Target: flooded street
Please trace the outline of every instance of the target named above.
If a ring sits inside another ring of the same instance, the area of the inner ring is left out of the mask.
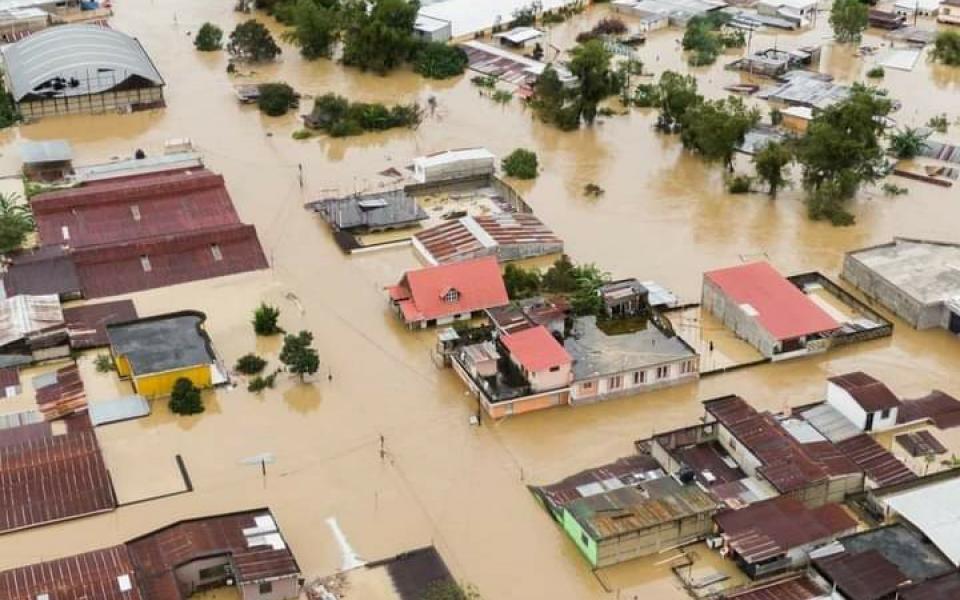
[[[500,157],[521,146],[538,152],[543,172],[534,182],[515,185],[543,222],[558,234],[576,261],[593,262],[615,276],[655,280],[679,294],[683,302],[698,302],[702,271],[765,257],[786,274],[818,270],[836,281],[844,252],[900,236],[956,241],[960,198],[955,190],[897,178],[910,194],[891,199],[868,189],[852,207],[858,223],[846,229],[808,221],[798,188],[785,191],[774,201],[761,194],[730,196],[723,190],[721,170],[683,151],[678,139],[653,132],[654,112],[639,109],[570,134],[535,122],[517,99],[504,107],[480,95],[467,76],[451,82],[429,82],[408,71],[379,78],[326,61],[307,63],[287,44],[277,65],[258,66],[251,78],[229,79],[225,53],[197,53],[188,34],[210,20],[229,32],[238,19],[231,0],[121,0],[111,25],[140,39],[166,80],[167,109],[130,115],[53,118],[0,134],[0,174],[19,170],[16,141],[69,138],[80,165],[134,152],[159,153],[166,139],[190,137],[212,170],[223,174],[242,221],[255,224],[272,269],[133,294],[141,316],[185,309],[203,310],[216,350],[228,364],[255,350],[276,366],[280,340],[256,340],[249,319],[261,300],[281,307],[284,329],[313,331],[322,366],[313,384],[302,384],[281,374],[277,388],[254,396],[245,385],[206,393],[206,413],[178,418],[156,401],[150,417],[97,429],[122,504],[169,493],[170,497],[122,506],[114,512],[0,537],[0,569],[116,544],[182,518],[260,507],[271,508],[307,579],[335,572],[342,558],[325,519],[334,516],[361,558],[374,560],[435,543],[457,578],[475,584],[486,599],[685,598],[662,556],[637,560],[596,575],[526,489],[629,454],[636,439],[692,423],[702,415],[700,400],[736,392],[758,408],[778,409],[823,399],[827,376],[857,369],[872,373],[901,396],[917,397],[935,388],[960,396],[960,340],[941,330],[918,333],[897,319],[894,337],[851,346],[813,358],[746,369],[693,384],[587,407],[554,409],[475,428],[467,423],[477,406],[452,371],[437,370],[429,355],[436,333],[410,333],[389,313],[383,288],[418,263],[408,246],[345,257],[319,219],[301,206],[323,194],[368,189],[379,170],[407,165],[414,156],[449,148],[484,145]],[[436,97],[438,108],[416,131],[400,130],[345,139],[290,139],[300,124],[295,115],[272,119],[235,102],[233,83],[284,80],[306,95],[336,92],[355,100],[405,102]],[[959,116],[960,70],[928,64],[923,57],[911,73],[888,69],[882,84],[904,107],[892,117],[915,127],[946,108],[951,122]],[[639,52],[648,70],[687,69],[678,48],[679,29],[657,32]],[[850,47],[825,48],[821,68],[844,82],[861,80],[875,58],[858,59]],[[821,14],[818,29],[804,34],[753,35],[752,48],[826,43],[827,14]],[[704,94],[715,97],[741,76],[722,67],[736,55],[728,53],[709,69],[696,69]],[[549,43],[563,47],[607,12],[599,8],[551,31]],[[96,374],[83,359],[91,402],[99,391],[124,393],[110,375]],[[182,494],[174,456],[180,454],[195,490]],[[265,473],[245,459],[267,453],[274,456]],[[600,199],[584,197],[587,182],[607,190]],[[297,182],[298,163],[304,165],[305,187]],[[385,439],[387,459],[379,456],[379,436]],[[946,139],[957,140],[960,127],[954,126]],[[699,547],[702,561],[716,556]]]

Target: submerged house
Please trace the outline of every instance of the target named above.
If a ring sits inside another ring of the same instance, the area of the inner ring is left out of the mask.
[[[504,212],[499,214],[483,216],[467,216],[441,224],[417,233],[413,238],[413,246],[418,255],[430,265],[443,264],[489,256],[495,256],[502,262],[562,253],[564,248],[563,241],[534,215],[527,213]]]
[[[6,86],[23,117],[28,120],[59,115],[142,110],[164,106],[163,89],[165,82],[139,41],[119,31],[93,25],[64,25],[41,31],[2,49]]]
[[[423,184],[443,182],[455,180],[493,175],[496,168],[496,156],[486,148],[471,148],[447,150],[415,158],[413,162],[414,172],[413,176],[416,181]]]
[[[947,24],[960,25],[960,0],[942,0],[937,18],[938,22]]]
[[[406,194],[402,189],[388,191],[353,195],[341,198],[324,199],[311,205],[312,209],[316,212],[337,231],[365,232],[378,232],[415,226],[428,217],[425,211],[420,207],[415,198]]]
[[[108,325],[106,329],[110,344],[111,352],[119,377],[130,379],[137,394],[147,397],[160,397],[169,395],[178,379],[186,378],[199,388],[207,388],[223,381],[210,339],[203,326],[207,316],[197,311],[184,311]]]
[[[497,260],[493,256],[479,259],[423,268],[406,272],[397,284],[387,288],[390,304],[402,321],[410,328],[423,328],[452,323],[456,321],[469,319],[487,309],[508,304],[509,300]]]

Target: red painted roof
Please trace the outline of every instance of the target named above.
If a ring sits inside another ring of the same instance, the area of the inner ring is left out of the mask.
[[[31,207],[36,218],[40,241],[47,245],[63,244],[75,248],[126,241],[213,227],[240,222],[221,176],[204,170],[163,172],[147,176],[100,181],[69,189],[40,194],[31,200]]]
[[[757,262],[749,264],[712,271],[705,274],[705,278],[715,284],[728,296],[740,305],[748,304],[757,312],[756,319],[776,340],[786,340],[837,329],[840,324],[814,303],[801,291],[766,262]]]
[[[408,271],[398,285],[388,289],[392,298],[410,298],[397,301],[407,322],[414,322],[473,312],[507,304],[509,300],[496,257],[486,257],[480,259]],[[443,298],[451,291],[456,291],[458,298],[454,301],[447,301]]]
[[[572,363],[572,358],[566,350],[544,326],[537,326],[514,333],[501,336],[501,341],[516,361],[530,372],[537,372]]]
[[[42,594],[47,593],[51,599],[141,600],[141,595],[127,548],[122,545],[14,569],[0,573],[0,596],[5,600],[35,600]],[[130,590],[122,591],[117,578],[126,575],[130,581]]]
[[[235,224],[213,229],[185,232],[181,234],[103,246],[94,246],[75,250],[73,256],[84,298],[104,297],[249,271],[267,268],[268,264],[253,225]],[[149,260],[150,269],[146,270],[141,256]],[[214,246],[218,247],[221,258],[214,256]]]

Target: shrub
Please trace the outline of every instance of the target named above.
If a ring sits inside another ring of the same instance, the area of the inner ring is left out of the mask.
[[[474,76],[471,80],[472,83],[478,87],[491,89],[495,87],[497,82],[497,78],[492,76],[487,76],[477,75],[479,76]]]
[[[431,42],[424,45],[416,54],[414,62],[414,70],[422,76],[432,79],[444,79],[453,77],[463,74],[469,62],[465,51],[459,47],[437,42]]]
[[[885,195],[889,197],[893,197],[907,194],[908,190],[907,189],[888,182],[881,185],[881,190]]]
[[[507,104],[512,100],[513,96],[511,92],[504,90],[496,90],[491,97],[494,101],[500,104]]]
[[[951,66],[960,66],[960,32],[953,30],[943,30],[937,34],[931,55],[934,59]]]
[[[885,69],[881,66],[875,66],[867,71],[866,75],[868,78],[877,79],[883,78],[885,75]]]
[[[947,132],[949,126],[949,122],[946,113],[942,113],[930,118],[927,123],[927,126],[937,132],[942,134]]]
[[[538,158],[535,152],[524,149],[516,149],[502,161],[502,166],[505,173],[509,176],[521,179],[532,179],[537,177],[538,171]]]
[[[733,175],[729,180],[727,184],[728,190],[731,194],[742,194],[749,193],[751,190],[752,178],[745,175]]]
[[[297,374],[302,382],[306,375],[315,374],[319,368],[319,357],[316,350],[312,347],[313,335],[308,331],[302,331],[295,335],[286,335],[280,355],[280,360],[292,373]]]
[[[216,51],[221,49],[222,45],[223,31],[217,26],[206,21],[200,28],[194,40],[195,48],[200,51]]]
[[[257,375],[250,381],[247,388],[248,392],[257,393],[267,388],[273,388],[275,383],[276,376],[276,372],[266,376]]]
[[[204,412],[200,389],[195,386],[192,381],[186,378],[178,378],[174,385],[169,402],[169,407],[172,412],[179,415],[190,415]]]
[[[584,194],[589,197],[597,198],[605,194],[605,190],[597,184],[593,183],[589,183],[584,186]]]
[[[291,134],[292,139],[297,140],[303,140],[312,137],[312,133],[308,130],[304,129],[298,129]]]
[[[94,361],[96,371],[100,373],[107,373],[116,370],[116,366],[112,358],[109,354],[98,354]]]
[[[17,110],[16,105],[11,94],[6,92],[0,92],[0,129],[6,128],[11,126],[20,120],[20,116]]]
[[[313,110],[307,120],[307,126],[327,131],[332,137],[343,137],[361,134],[366,131],[379,131],[397,127],[414,127],[422,121],[422,110],[418,104],[386,106],[378,103],[352,103],[342,96],[331,93],[315,99]]]
[[[266,83],[259,86],[258,108],[264,113],[270,116],[281,116],[285,114],[292,108],[297,106],[298,102],[297,95],[293,88],[285,83]]]
[[[254,354],[250,353],[239,358],[235,364],[234,369],[238,372],[245,375],[252,375],[262,372],[268,362],[264,359]]]
[[[280,310],[276,307],[261,303],[254,313],[253,324],[256,335],[261,336],[268,336],[275,335],[284,331],[278,326],[278,321],[280,314]]]

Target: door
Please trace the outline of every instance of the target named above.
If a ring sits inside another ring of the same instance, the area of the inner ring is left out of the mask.
[[[949,331],[956,334],[960,334],[960,314],[953,312],[951,312],[949,324]]]
[[[874,419],[874,412],[869,412],[866,419],[865,430],[866,432],[872,431]]]

